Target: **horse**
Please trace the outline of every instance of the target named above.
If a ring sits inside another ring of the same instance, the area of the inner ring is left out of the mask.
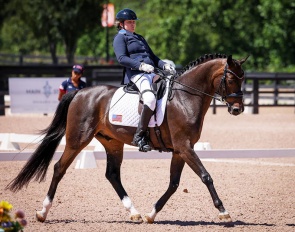
[[[171,76],[170,81],[170,96],[167,102],[163,123],[159,127],[163,143],[172,153],[170,169],[170,179],[168,187],[165,192],[154,205],[151,212],[143,216],[136,209],[121,182],[120,169],[123,158],[123,144],[131,144],[136,128],[132,127],[113,125],[106,116],[110,108],[111,99],[118,87],[107,85],[93,86],[74,92],[70,92],[64,95],[57,108],[50,125],[45,129],[41,131],[45,136],[30,158],[18,174],[5,188],[15,192],[19,191],[33,179],[40,182],[45,179],[47,170],[59,143],[64,135],[66,136],[66,144],[62,155],[54,166],[54,171],[50,186],[44,201],[42,210],[36,212],[36,219],[41,222],[45,221],[54,198],[59,183],[76,156],[95,138],[105,147],[107,162],[105,176],[115,190],[129,215],[131,221],[137,223],[153,223],[157,215],[178,188],[182,171],[186,163],[197,175],[206,186],[211,196],[214,205],[219,211],[218,218],[222,221],[227,223],[232,221],[230,215],[226,210],[215,189],[212,178],[193,149],[201,134],[204,118],[213,97],[223,102],[227,105],[229,113],[236,116],[242,113],[244,109],[243,100],[243,94],[241,87],[244,80],[244,73],[242,65],[248,57],[238,60],[233,59],[232,55],[216,54],[206,54],[185,66],[182,70]],[[155,150],[160,150],[160,146],[155,134],[150,132],[150,138]]]

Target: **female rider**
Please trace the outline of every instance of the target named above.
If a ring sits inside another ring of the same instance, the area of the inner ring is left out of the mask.
[[[154,67],[169,71],[171,74],[175,74],[175,68],[171,65],[166,63],[156,56],[153,52],[144,38],[140,35],[135,33],[137,16],[136,16],[135,12],[129,9],[123,9],[116,14],[116,24],[118,32],[113,41],[113,46],[116,57],[119,63],[124,66],[124,71],[123,84],[134,83],[138,89],[142,97],[144,105],[136,132],[133,139],[133,145],[138,146],[140,151],[146,152],[151,150],[147,136],[147,130],[150,119],[156,107],[156,98],[150,87],[155,74],[154,73]]]

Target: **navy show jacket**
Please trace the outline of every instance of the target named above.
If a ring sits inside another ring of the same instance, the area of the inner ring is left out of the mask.
[[[114,38],[113,45],[114,51],[119,64],[125,67],[123,80],[122,84],[127,84],[130,80],[131,77],[138,74],[143,73],[143,71],[139,71],[139,67],[142,62],[146,63],[158,68],[163,69],[165,62],[163,61],[155,55],[144,38],[140,35],[123,29],[121,29]]]

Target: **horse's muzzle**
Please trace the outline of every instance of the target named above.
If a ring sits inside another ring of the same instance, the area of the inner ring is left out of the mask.
[[[244,105],[242,104],[234,104],[232,105],[228,105],[228,112],[233,115],[236,116],[240,114],[244,111]]]

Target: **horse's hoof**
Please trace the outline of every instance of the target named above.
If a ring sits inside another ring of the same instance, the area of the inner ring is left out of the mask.
[[[226,211],[224,212],[219,213],[219,216],[218,216],[221,221],[228,223],[232,222],[232,220],[228,212]]]
[[[143,221],[143,220],[140,214],[134,214],[136,215],[131,215],[130,217],[131,221],[132,221],[136,223],[142,223]]]
[[[37,211],[36,213],[36,217],[37,221],[42,222],[44,222],[46,218],[41,214],[41,211]]]
[[[154,222],[154,218],[153,220],[150,216],[146,215],[145,218],[145,222],[151,224],[155,223]]]

